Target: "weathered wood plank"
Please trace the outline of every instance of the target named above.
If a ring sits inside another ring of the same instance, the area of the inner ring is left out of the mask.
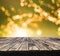
[[[27,37],[29,38],[23,37],[16,37],[14,38],[0,38],[0,51],[21,51],[26,50],[24,51],[33,50],[60,50],[60,38],[31,38]]]

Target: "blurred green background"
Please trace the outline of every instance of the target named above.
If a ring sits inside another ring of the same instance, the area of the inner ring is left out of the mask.
[[[10,27],[11,28],[12,27],[13,29],[14,24],[19,25],[17,26],[22,27],[22,25],[23,23],[31,20],[31,21],[32,22],[28,23],[27,28],[31,29],[33,34],[35,34],[30,36],[33,37],[39,37],[37,36],[42,37],[59,37],[60,35],[60,0],[0,0],[0,36],[3,37],[8,35],[9,37],[8,33],[10,32],[7,30],[11,30],[7,28]],[[35,32],[38,30],[40,29],[42,32],[38,33]],[[13,25],[12,23],[13,21]],[[11,27],[10,25],[11,23]]]

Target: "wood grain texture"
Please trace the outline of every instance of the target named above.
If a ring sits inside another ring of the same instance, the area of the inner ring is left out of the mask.
[[[22,51],[35,50],[60,50],[60,38],[33,38],[31,37],[32,38],[27,37],[29,38],[25,37],[18,37],[12,38],[8,37],[10,38],[0,38],[0,51]]]

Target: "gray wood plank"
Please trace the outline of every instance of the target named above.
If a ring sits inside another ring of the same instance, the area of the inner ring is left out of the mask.
[[[0,51],[14,51],[12,50],[17,51],[22,51],[35,50],[60,50],[60,38],[34,38],[30,37],[32,38],[28,37],[17,37],[13,38],[9,37],[10,38],[0,38]]]

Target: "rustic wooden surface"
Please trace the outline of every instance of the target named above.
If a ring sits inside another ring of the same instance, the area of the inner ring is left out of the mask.
[[[22,51],[35,50],[60,50],[60,38],[34,38],[30,37],[32,38],[20,37],[16,37],[14,38],[0,38],[0,51]]]

